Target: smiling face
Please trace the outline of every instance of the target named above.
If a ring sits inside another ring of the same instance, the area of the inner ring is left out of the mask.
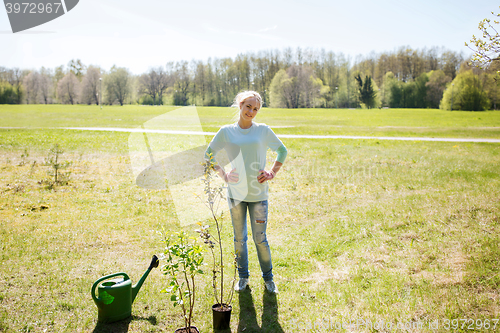
[[[243,100],[240,104],[240,119],[251,122],[256,115],[260,108],[260,104],[254,96],[246,98],[244,101]]]

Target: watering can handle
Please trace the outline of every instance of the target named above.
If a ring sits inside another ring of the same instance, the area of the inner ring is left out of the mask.
[[[120,273],[114,273],[100,278],[96,281],[94,283],[91,289],[91,293],[92,297],[95,302],[99,302],[100,300],[95,295],[95,290],[100,283],[105,280],[109,279],[113,277],[120,276],[124,276],[126,281],[130,279],[128,275],[127,274],[123,272],[118,272]]]

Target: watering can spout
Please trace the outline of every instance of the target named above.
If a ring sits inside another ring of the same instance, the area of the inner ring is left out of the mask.
[[[132,302],[134,301],[139,291],[149,274],[152,269],[158,267],[159,264],[159,260],[157,256],[153,254],[152,260],[149,267],[138,282],[132,287]]]

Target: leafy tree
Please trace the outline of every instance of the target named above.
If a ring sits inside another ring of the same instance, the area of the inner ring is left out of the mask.
[[[18,68],[13,68],[10,72],[9,78],[10,77],[9,83],[13,86],[13,87],[15,91],[15,95],[17,98],[17,104],[21,104],[22,99],[25,93],[25,90],[22,84],[23,76],[23,71]]]
[[[190,88],[192,79],[191,78],[191,74],[189,70],[187,61],[183,61],[176,64],[174,75],[175,81],[175,86],[174,105],[187,105],[189,88]]]
[[[99,67],[95,67],[91,65],[88,68],[85,75],[82,80],[82,84],[81,99],[82,103],[89,104],[95,103],[97,105],[99,104],[100,82],[101,75],[101,71]]]
[[[328,85],[324,85],[322,80],[319,78],[315,78],[317,79],[312,78],[312,84],[314,88],[313,88],[314,93],[318,92],[317,97],[314,101],[313,107],[327,107],[328,102],[332,99],[331,98],[330,88]]]
[[[425,96],[426,102],[428,107],[433,108],[439,108],[439,104],[443,96],[443,94],[446,88],[447,84],[451,82],[452,78],[445,74],[443,70],[435,70],[428,73],[428,80],[425,84],[427,88],[426,93],[426,98]]]
[[[321,98],[325,101],[326,107],[338,107],[338,88],[340,85],[340,69],[338,65],[340,57],[336,56],[333,52],[324,53],[324,50],[321,51],[320,59],[317,60],[315,64],[315,73],[318,78],[320,78],[325,85],[324,91],[321,92]]]
[[[445,74],[449,76],[453,79],[455,78],[460,68],[460,66],[464,61],[464,59],[462,55],[449,51],[445,51],[447,52],[443,52],[441,59],[442,65],[442,69],[445,73]]]
[[[50,70],[43,67],[42,67],[40,71],[40,79],[39,83],[40,91],[40,98],[44,104],[48,104],[53,102],[53,77]]]
[[[161,259],[166,263],[162,268],[163,274],[167,277],[168,285],[161,292],[171,294],[170,300],[173,302],[174,306],[180,306],[183,316],[185,325],[182,332],[192,332],[191,327],[192,318],[196,299],[196,275],[204,273],[202,269],[204,260],[202,247],[196,243],[196,239],[194,240],[184,231],[168,236],[163,233],[164,238],[165,248]]]
[[[68,182],[69,178],[70,172],[63,173],[62,174],[60,170],[68,167],[71,163],[67,161],[61,161],[60,158],[63,153],[64,155],[64,150],[58,145],[60,144],[55,144],[49,151],[47,158],[45,160],[45,164],[53,168],[49,172],[50,176],[54,177],[54,182],[52,182],[51,187],[57,184],[64,184]]]
[[[358,84],[359,94],[361,103],[362,103],[369,109],[374,107],[375,105],[375,100],[376,94],[373,88],[373,85],[371,77],[367,75],[365,78],[364,83],[359,73],[358,74],[355,78]]]
[[[278,71],[284,70],[290,80],[282,87],[289,107],[355,107],[359,105],[358,83],[354,78],[358,72],[372,78],[373,92],[380,91],[375,97],[375,107],[379,105],[397,105],[401,107],[422,107],[423,101],[421,97],[424,90],[428,92],[433,88],[432,83],[423,87],[419,78],[424,73],[441,70],[452,79],[459,71],[463,56],[458,53],[437,48],[418,50],[405,46],[391,52],[379,54],[372,53],[365,57],[358,57],[352,66],[350,57],[322,50],[302,49],[292,49],[261,51],[257,53],[243,53],[234,58],[210,58],[207,62],[197,61],[188,62],[184,61],[166,63],[165,71],[167,80],[165,90],[151,89],[150,93],[141,89],[141,78],[130,75],[125,89],[130,91],[123,103],[135,100],[151,104],[166,102],[178,104],[230,105],[235,94],[244,89],[250,89],[258,91],[264,99],[264,105],[269,105],[272,81]],[[18,103],[25,102],[24,93],[30,94],[28,100],[34,103],[33,96],[36,91],[37,102],[50,103],[60,81],[69,71],[81,78],[80,82],[89,77],[89,69],[78,60],[73,60],[66,66],[60,66],[45,75],[39,70],[41,77],[38,90],[28,89],[23,83],[23,78],[30,72],[17,69],[7,69],[0,66],[0,81],[7,81],[15,90]],[[86,83],[82,83],[86,93],[82,92],[80,101],[85,103],[94,102],[98,94]],[[111,85],[105,84],[103,98],[108,103],[117,103],[120,99]],[[493,102],[496,98],[496,89],[488,80],[482,84]],[[386,75],[389,71],[393,73],[394,80],[386,83]],[[441,94],[443,88],[438,88],[437,97]],[[391,100],[399,94],[401,98]],[[395,94],[391,95],[391,86]],[[424,105],[429,105],[427,98]],[[149,98],[143,95],[149,93]],[[483,81],[486,77],[480,76]]]
[[[443,98],[440,104],[440,109],[447,110],[451,110],[453,105],[453,110],[476,111],[482,111],[488,108],[490,104],[490,102],[484,90],[481,82],[478,76],[474,74],[472,70],[468,70],[460,73],[457,76],[448,87],[444,93]]]
[[[36,71],[31,71],[30,73],[23,78],[23,84],[25,88],[26,105],[27,104],[37,104],[38,102],[39,83],[40,79],[39,73]]]
[[[353,72],[350,65],[350,58],[345,58],[342,54],[339,59],[339,82],[341,83],[338,88],[338,92],[336,98],[336,103],[339,107],[350,108],[356,106],[358,98],[356,91],[358,90],[358,86],[356,81],[353,76]]]
[[[426,108],[427,106],[426,100],[427,92],[427,87],[426,85],[429,80],[428,76],[426,73],[422,73],[415,81],[414,83],[415,87],[413,99],[413,106],[409,106],[411,107],[420,108]]]
[[[402,106],[400,107],[407,108],[414,108],[415,106],[415,96],[416,86],[414,82],[415,81],[411,82],[403,82],[402,85]]]
[[[156,103],[151,97],[150,95],[141,95],[138,99],[138,104],[143,105],[156,105],[153,103]]]
[[[86,72],[86,67],[82,62],[80,59],[74,60],[76,59],[73,59],[68,62],[68,67],[69,71],[73,73],[78,79],[80,81],[81,81]]]
[[[153,105],[159,105],[163,104],[163,95],[168,86],[168,79],[167,74],[161,65],[160,67],[150,69],[150,71],[146,74],[141,75],[139,79],[139,90],[141,93],[149,95],[150,99]]]
[[[167,75],[167,73],[163,68],[162,66],[161,66],[157,68],[157,87],[158,101],[161,106],[163,103],[163,95],[168,87],[171,77]]]
[[[483,69],[487,67],[491,62],[499,60],[500,50],[500,35],[493,25],[490,19],[486,18],[479,23],[478,28],[481,32],[484,39],[478,38],[474,35],[470,41],[471,45],[465,42],[465,45],[475,52],[472,58],[471,63],[478,67]],[[500,14],[490,13],[499,18]],[[493,24],[499,24],[499,21],[494,20]]]
[[[209,84],[207,79],[205,77],[206,73],[207,73],[205,64],[201,61],[194,62],[193,60],[192,66],[194,70],[193,89],[193,96],[199,96],[199,99],[195,99],[195,103],[198,104],[205,105],[205,100],[207,96],[207,92]],[[201,103],[196,103],[196,102],[201,100]]]
[[[488,97],[492,103],[491,106],[492,109],[497,110],[497,105],[500,100],[500,94],[499,96],[500,88],[500,61],[496,61],[491,63],[485,71],[481,74],[483,85]]]
[[[213,70],[213,66],[210,59],[205,67],[205,72],[204,76],[205,80],[205,96],[203,100],[204,105],[213,106],[217,105],[216,102],[216,91],[217,91],[215,86],[216,84],[216,75]]]
[[[0,81],[0,104],[17,104],[17,96],[16,92],[14,88],[9,82],[5,81]]]
[[[58,83],[57,90],[58,99],[59,99],[61,103],[66,104],[74,104],[78,103],[78,95],[80,83],[76,77],[72,72],[67,73]]]
[[[306,92],[301,89],[300,83],[303,78],[304,74],[303,76],[302,66],[297,65],[293,64],[286,70],[289,80],[284,86],[285,97],[287,102],[287,108],[298,108],[299,106],[302,95]]]
[[[393,108],[426,108],[427,106],[426,98],[428,89],[426,85],[428,81],[428,75],[425,73],[420,74],[415,80],[404,82],[397,80],[390,72],[386,77],[386,81],[384,86],[386,95],[386,100],[389,106]]]
[[[299,87],[303,92],[302,97],[299,103],[299,107],[307,107],[305,108],[316,107],[322,105],[321,97],[325,95],[329,88],[323,85],[323,81],[315,75],[311,66],[307,65],[302,65],[300,69],[299,73],[297,77]]]
[[[156,72],[153,68],[146,74],[142,74],[139,78],[139,91],[141,94],[146,95],[143,99],[143,103],[145,102],[151,105],[156,105],[157,91],[156,80],[155,75],[156,77]]]
[[[408,100],[412,93],[414,87],[410,84],[403,82],[393,78],[388,84],[390,96],[389,101],[389,106],[392,108],[406,108],[408,104]]]
[[[277,72],[270,84],[270,107],[275,108],[282,108],[287,107],[287,99],[285,93],[286,87],[289,83],[290,80],[285,70],[281,68],[281,70]]]
[[[131,76],[126,68],[121,68],[114,66],[111,69],[109,74],[105,76],[104,81],[105,88],[106,92],[106,97],[108,104],[112,104],[118,102],[122,106],[126,102],[130,95],[131,91]]]
[[[499,86],[500,84],[500,74],[496,73],[492,74],[488,73],[483,73],[482,78],[483,87],[487,96],[491,103],[488,109],[497,110],[498,108],[498,102],[500,102]]]
[[[391,107],[392,99],[391,89],[392,85],[396,84],[397,80],[394,76],[393,72],[389,71],[384,75],[383,84],[381,90],[382,97],[381,100],[381,104],[387,106]]]
[[[277,72],[270,85],[270,98],[272,107],[285,107],[290,108],[307,107],[305,108],[316,106],[321,103],[318,97],[327,93],[327,89],[319,78],[315,78],[311,67],[302,65],[292,65],[285,72],[284,68]]]

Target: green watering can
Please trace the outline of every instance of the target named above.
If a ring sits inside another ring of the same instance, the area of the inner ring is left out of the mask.
[[[111,274],[103,277],[94,282],[91,291],[92,297],[98,308],[98,322],[109,323],[121,320],[131,316],[132,305],[142,285],[152,269],[159,266],[158,256],[154,255],[150,265],[136,285],[132,286],[132,282],[127,274],[122,272]],[[96,287],[98,292],[98,297],[96,297]],[[115,277],[121,277],[110,280],[107,280]]]

